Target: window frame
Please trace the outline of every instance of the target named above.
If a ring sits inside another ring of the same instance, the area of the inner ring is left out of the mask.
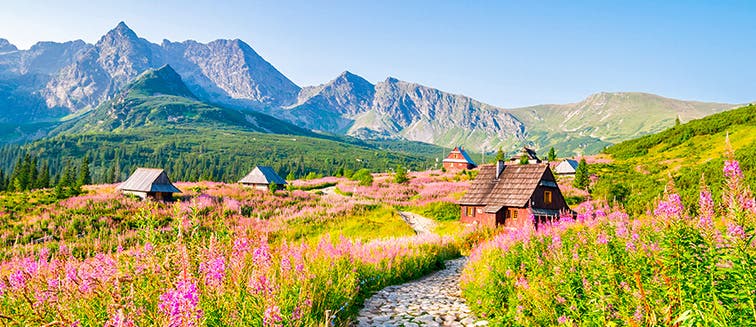
[[[544,203],[547,204],[552,204],[553,202],[553,192],[550,190],[544,190]]]

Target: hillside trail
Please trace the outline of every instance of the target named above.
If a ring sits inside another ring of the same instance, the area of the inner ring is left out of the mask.
[[[387,287],[381,290],[365,301],[364,306],[360,311],[352,326],[404,326],[408,327],[425,326],[483,326],[488,325],[488,321],[476,319],[461,296],[461,291],[459,287],[459,279],[463,268],[467,261],[467,257],[463,257],[447,261],[445,269],[430,274],[419,279],[402,284]],[[414,213],[399,211],[399,215],[415,230],[418,235],[431,234],[436,224],[433,220]]]
[[[437,223],[433,220],[411,212],[402,211],[398,211],[398,213],[403,220],[419,235],[432,234],[434,229]]]

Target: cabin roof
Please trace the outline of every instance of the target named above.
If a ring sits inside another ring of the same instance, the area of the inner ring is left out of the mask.
[[[578,166],[578,162],[576,160],[570,159],[566,159],[561,162],[555,167],[555,172],[558,173],[574,173],[576,170]]]
[[[172,184],[167,175],[163,169],[145,168],[137,168],[135,172],[131,174],[129,178],[124,182],[117,186],[118,190],[145,192],[181,193],[181,191]]]
[[[468,163],[473,165],[477,165],[475,163],[463,148],[458,146],[453,149],[446,158],[441,161],[444,162],[455,162]],[[454,153],[459,153],[462,155],[463,159],[459,159],[449,158],[449,156]]]
[[[239,181],[240,183],[247,184],[265,184],[267,185],[273,183],[280,185],[284,185],[288,183],[275,172],[273,168],[268,166],[256,166],[252,171]]]
[[[463,205],[479,205],[486,206],[486,210],[489,211],[506,206],[509,207],[523,207],[527,206],[529,200],[544,177],[548,168],[548,164],[528,164],[524,165],[502,165],[503,169],[498,179],[496,177],[496,165],[481,165],[478,175],[471,185],[466,194],[460,199],[459,203]]]
[[[514,161],[520,160],[520,158],[524,155],[528,156],[529,159],[537,161],[539,164],[542,160],[537,156],[536,151],[532,149],[527,147],[523,147],[519,153],[515,155],[509,160]]]

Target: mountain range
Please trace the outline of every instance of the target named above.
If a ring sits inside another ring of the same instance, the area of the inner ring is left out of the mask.
[[[471,98],[390,77],[374,84],[350,72],[344,72],[329,82],[316,86],[300,87],[291,81],[241,40],[217,40],[205,44],[194,41],[152,43],[140,37],[122,22],[92,45],[80,40],[61,43],[39,42],[27,50],[20,50],[4,39],[0,39],[0,128],[0,142],[17,142],[65,132],[84,132],[90,128],[102,130],[144,124],[147,116],[118,115],[117,108],[129,92],[120,92],[145,72],[175,74],[185,89],[178,98],[173,93],[159,101],[162,105],[173,100],[195,102],[222,113],[238,117],[255,116],[257,121],[288,122],[285,131],[295,127],[325,134],[346,135],[363,139],[420,141],[446,147],[463,145],[476,152],[493,151],[499,146],[510,152],[525,144],[544,150],[553,145],[562,154],[597,152],[607,145],[641,135],[660,131],[673,125],[676,117],[686,120],[733,108],[732,104],[694,102],[669,99],[644,93],[600,93],[578,103],[565,105],[545,105],[515,109],[506,109],[486,104]],[[103,105],[109,108],[111,117],[121,122],[102,123]],[[197,119],[184,120],[185,124],[202,123],[202,115]],[[155,105],[154,98],[140,107]],[[99,113],[87,114],[97,108]]]

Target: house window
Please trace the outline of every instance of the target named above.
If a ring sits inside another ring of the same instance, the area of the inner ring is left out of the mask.
[[[466,207],[466,215],[472,217],[476,216],[475,215],[475,211],[473,207]]]
[[[552,202],[552,192],[550,191],[544,191],[544,200],[545,204],[551,204]]]
[[[506,218],[517,219],[518,215],[518,210],[515,208],[509,208],[507,214],[508,212],[508,217]]]

